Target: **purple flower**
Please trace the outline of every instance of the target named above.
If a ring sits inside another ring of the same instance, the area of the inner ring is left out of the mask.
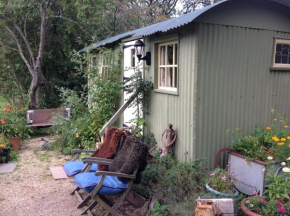
[[[226,181],[227,178],[225,177],[227,176],[223,176],[220,178],[224,181]]]

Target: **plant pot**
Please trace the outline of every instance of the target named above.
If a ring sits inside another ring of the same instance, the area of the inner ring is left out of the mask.
[[[11,137],[13,138],[8,138],[9,142],[13,143],[12,144],[12,147],[15,152],[18,152],[19,151],[19,147],[21,140],[21,138],[19,137]]]
[[[246,205],[245,207],[244,203],[246,199],[245,199],[243,200],[242,201],[240,206],[241,208],[241,210],[245,215],[250,216],[262,216],[259,214],[257,214],[246,208]]]
[[[208,182],[205,186],[208,191],[215,194],[219,196],[226,197],[235,197],[239,195],[239,193],[234,187],[235,192],[231,194],[227,193],[220,192],[216,190],[215,190],[209,186]]]
[[[1,158],[0,159],[2,163],[8,163],[10,160],[10,149],[4,149],[2,153],[0,155]],[[5,159],[3,162],[2,157],[5,157]]]

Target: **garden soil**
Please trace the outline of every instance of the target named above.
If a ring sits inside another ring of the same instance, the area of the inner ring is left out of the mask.
[[[48,167],[54,167],[61,166],[71,160],[71,156],[65,156],[56,151],[42,150],[41,146],[43,142],[41,138],[51,141],[53,141],[53,137],[45,136],[24,141],[20,147],[18,163],[14,172],[0,174],[0,216],[69,216],[80,215],[84,208],[80,209],[76,208],[78,201],[76,197],[69,194],[76,187],[73,183],[73,178],[54,180]],[[136,215],[136,213],[129,213],[134,211],[133,207],[127,203],[124,203],[120,208],[120,213],[124,215]],[[102,209],[95,208],[93,212],[96,215],[101,215]]]

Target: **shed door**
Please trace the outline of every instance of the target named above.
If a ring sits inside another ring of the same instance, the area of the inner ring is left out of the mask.
[[[125,48],[123,53],[124,55],[124,68],[123,79],[124,81],[131,77],[138,69],[139,67],[140,71],[143,67],[143,65],[142,61],[138,62],[138,59],[135,52],[134,46],[126,48]],[[132,125],[134,120],[136,117],[135,110],[136,112],[136,107],[131,107],[131,106],[124,110],[124,123],[123,121],[124,126],[128,126],[128,127]],[[128,92],[125,88],[124,91],[123,96],[125,102],[129,99],[132,94],[133,93],[128,93]],[[136,41],[136,40],[124,43],[125,46],[130,45],[134,45]],[[142,71],[142,78],[143,76],[143,69]]]

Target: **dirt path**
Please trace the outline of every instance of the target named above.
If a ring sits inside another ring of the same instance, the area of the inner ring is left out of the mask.
[[[8,173],[0,174],[0,216],[67,216],[80,215],[81,211],[76,208],[78,202],[76,197],[69,195],[70,191],[74,189],[73,179],[68,179],[54,180],[51,175],[49,167],[58,166],[62,166],[65,162],[70,160],[70,157],[66,157],[55,151],[44,151],[40,149],[42,142],[41,137],[25,141],[21,146],[20,155],[17,167],[12,173]],[[44,137],[45,139],[52,140],[52,137]]]

